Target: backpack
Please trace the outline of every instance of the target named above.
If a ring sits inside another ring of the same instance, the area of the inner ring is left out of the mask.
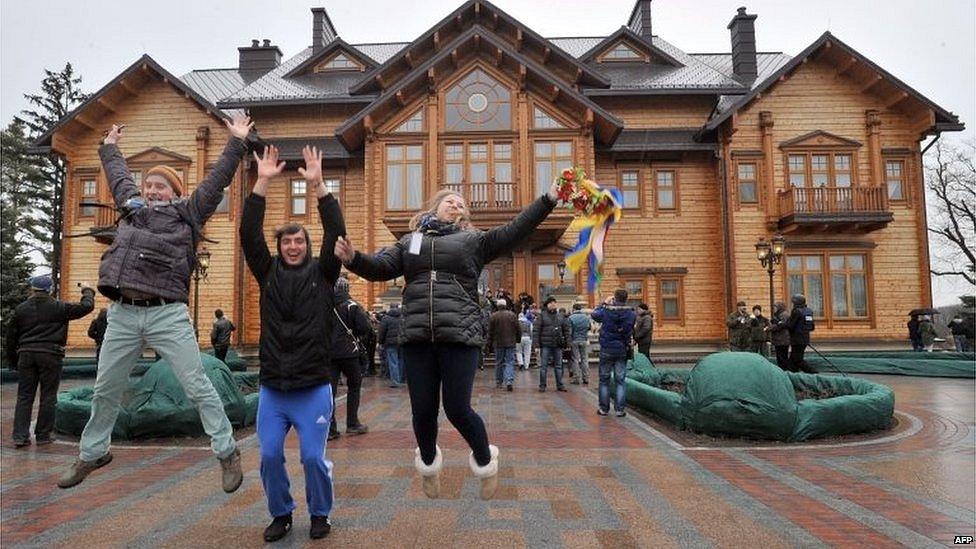
[[[801,307],[800,312],[803,316],[803,321],[798,324],[799,331],[803,333],[807,333],[811,332],[815,330],[815,324],[814,320],[813,311],[808,307]]]

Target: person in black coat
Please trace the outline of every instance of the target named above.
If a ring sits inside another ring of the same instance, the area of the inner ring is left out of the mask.
[[[107,327],[107,309],[101,308],[95,319],[93,319],[88,328],[88,337],[95,341],[95,362],[97,364],[105,334]]]
[[[553,183],[548,194],[538,198],[509,223],[487,231],[477,230],[471,225],[468,207],[463,197],[450,190],[441,190],[433,198],[429,209],[418,214],[410,223],[411,232],[389,247],[372,256],[357,252],[345,238],[337,243],[336,254],[351,271],[371,281],[387,280],[403,276],[406,282],[403,294],[403,356],[406,368],[415,435],[418,443],[414,465],[424,479],[423,486],[427,497],[438,497],[440,488],[439,473],[443,462],[442,453],[436,443],[438,413],[442,395],[446,416],[472,449],[469,464],[475,476],[481,479],[481,498],[491,499],[497,486],[498,448],[489,444],[484,422],[470,406],[474,378],[486,338],[476,282],[485,264],[508,253],[531,234],[556,206],[557,188]]]
[[[226,361],[226,357],[228,352],[232,333],[237,329],[230,320],[226,318],[221,308],[214,311],[215,319],[213,323],[211,334],[211,341],[214,351],[214,356],[222,361]]]
[[[34,399],[40,387],[40,401],[34,435],[38,445],[52,443],[57,398],[69,322],[89,314],[94,309],[94,289],[83,283],[81,301],[77,303],[62,302],[51,297],[50,293],[53,283],[49,276],[37,276],[30,279],[31,293],[28,299],[14,309],[9,322],[5,349],[11,368],[19,371],[17,398],[14,415],[12,438],[16,447],[25,447],[31,443],[29,430]]]
[[[284,440],[293,425],[299,436],[300,457],[305,471],[306,498],[311,518],[310,538],[322,538],[332,529],[328,516],[333,504],[332,471],[325,457],[327,434],[333,406],[329,366],[332,343],[333,322],[335,318],[333,286],[338,278],[341,266],[332,253],[337,237],[346,231],[338,201],[326,189],[321,175],[322,155],[316,148],[304,147],[305,168],[298,170],[317,194],[319,216],[325,232],[318,259],[311,258],[309,232],[299,224],[287,223],[275,232],[277,254],[273,256],[268,249],[263,228],[268,184],[284,170],[284,162],[278,163],[278,150],[271,145],[257,161],[257,179],[252,192],[245,200],[240,227],[240,237],[246,262],[260,289],[260,389],[257,419],[257,434],[260,446],[260,475],[273,520],[263,533],[265,541],[277,541],[290,531],[295,504],[290,494],[288,476],[285,467]]]
[[[393,304],[381,321],[378,333],[379,342],[383,347],[386,363],[389,371],[390,383],[390,388],[399,388],[404,382],[404,376],[402,366],[402,354],[400,346],[400,341],[402,329],[402,318],[399,305]]]
[[[920,326],[919,315],[911,315],[907,325],[910,341],[912,346],[912,350],[917,352],[923,350],[923,347],[919,330]]]
[[[789,358],[791,371],[798,372],[816,373],[816,370],[809,366],[804,359],[805,348],[810,344],[810,334],[814,329],[814,313],[807,305],[805,297],[801,294],[797,294],[792,297],[793,307],[787,325],[790,335],[790,353]]]
[[[334,312],[332,338],[332,351],[330,363],[330,372],[333,390],[333,402],[335,397],[340,374],[345,376],[347,388],[346,415],[347,434],[360,435],[368,432],[368,427],[358,420],[358,411],[360,403],[362,376],[362,357],[367,352],[365,346],[372,330],[367,314],[358,303],[351,299],[349,292],[349,281],[341,276],[335,283]],[[333,415],[330,424],[329,441],[339,437],[340,433],[337,427],[333,404]]]
[[[771,343],[775,351],[777,365],[785,371],[791,371],[791,367],[789,359],[790,342],[789,321],[789,315],[783,302],[777,301],[774,305],[773,314],[768,329]]]

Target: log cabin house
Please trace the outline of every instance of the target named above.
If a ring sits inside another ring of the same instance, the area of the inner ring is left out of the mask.
[[[768,307],[768,278],[754,254],[757,238],[785,234],[788,252],[773,281],[778,300],[803,291],[819,317],[817,338],[823,340],[893,341],[905,339],[905,311],[932,304],[920,144],[926,137],[964,128],[959,119],[827,31],[798,55],[756,51],[755,16],[742,7],[730,18],[730,53],[685,53],[662,37],[681,29],[654,29],[650,0],[637,0],[625,26],[607,36],[544,38],[486,0],[469,0],[411,43],[350,44],[343,40],[323,8],[312,8],[312,44],[288,58],[267,39],[240,48],[237,68],[195,70],[178,78],[145,54],[38,140],[37,148],[66,158],[65,229],[70,235],[112,225],[114,212],[81,204],[86,201],[112,202],[96,151],[103,130],[118,121],[129,125],[121,145],[135,174],[160,162],[181,170],[190,190],[218,158],[226,137],[221,119],[246,108],[263,140],[278,145],[289,165],[269,191],[267,231],[289,220],[306,223],[315,244],[322,242],[312,195],[297,172],[303,143],[323,148],[327,186],[341,198],[351,239],[363,250],[379,250],[407,231],[408,219],[441,187],[456,189],[469,201],[475,224],[483,229],[503,223],[547,188],[559,169],[579,164],[599,183],[622,189],[626,214],[609,241],[603,291],[625,286],[634,300],[647,302],[655,314],[655,342],[718,344],[726,339],[724,317],[738,299]],[[259,336],[258,290],[243,261],[236,230],[243,198],[254,182],[254,167],[246,160],[205,231],[212,256],[208,279],[200,282],[201,341],[206,347],[212,310],[221,307],[237,326],[236,345],[255,346]],[[487,285],[544,297],[559,281],[557,264],[576,239],[566,231],[572,214],[560,208],[509,256],[486,266]],[[108,230],[97,237],[64,241],[62,291],[97,278],[98,261],[112,235]],[[371,284],[352,275],[354,296],[366,305],[398,293],[398,281]],[[90,347],[83,323],[70,325],[70,346]],[[584,272],[565,281],[585,292]]]

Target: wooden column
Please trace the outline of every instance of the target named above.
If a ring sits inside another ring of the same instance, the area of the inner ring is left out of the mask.
[[[762,174],[758,174],[766,181],[763,189],[767,223],[775,222],[778,218],[778,202],[776,194],[776,183],[773,146],[773,129],[774,123],[772,111],[760,111],[759,116],[759,123],[762,135],[761,139],[763,154]]]
[[[438,177],[439,171],[439,153],[438,134],[439,130],[438,126],[439,122],[438,103],[436,94],[432,93],[428,95],[427,101],[426,120],[428,128],[427,163],[426,186],[426,198],[432,197],[439,190],[440,182]]]
[[[880,133],[881,124],[882,124],[880,113],[875,110],[867,110],[865,113],[865,119],[868,136],[868,150],[870,165],[870,179],[869,186],[878,186],[882,184],[883,180],[883,168],[881,156]]]
[[[195,186],[199,185],[204,178],[207,159],[207,149],[209,142],[209,138],[210,130],[209,126],[201,126],[197,128],[196,135],[196,179]]]
[[[375,253],[375,231],[380,230],[380,223],[373,223],[378,217],[375,207],[376,196],[383,196],[384,192],[379,192],[379,185],[385,185],[385,181],[381,181],[376,175],[377,170],[381,169],[382,153],[381,147],[377,143],[373,134],[369,133],[365,144],[364,165],[364,195],[366,215],[366,223],[364,223],[364,231],[365,235],[363,251],[369,253]],[[367,282],[366,287],[366,307],[371,308],[375,298],[375,284]]]
[[[532,157],[533,145],[529,139],[528,130],[530,123],[527,95],[523,89],[517,93],[517,116],[516,120],[519,133],[518,161],[517,190],[519,200],[517,207],[521,207],[530,203],[534,197],[534,172],[532,168]]]

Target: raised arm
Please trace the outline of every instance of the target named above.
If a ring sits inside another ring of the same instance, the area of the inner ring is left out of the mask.
[[[392,246],[383,249],[375,255],[371,256],[356,251],[352,243],[344,237],[340,237],[335,244],[335,255],[350,271],[370,281],[383,281],[393,279],[403,275],[403,260],[404,246],[401,240]]]
[[[245,259],[251,272],[259,283],[263,283],[273,261],[265,239],[263,225],[266,203],[265,197],[270,179],[278,175],[284,170],[285,162],[278,162],[278,151],[275,146],[266,147],[261,158],[254,154],[257,164],[257,179],[250,195],[245,199],[239,233]]]
[[[337,280],[341,269],[341,264],[334,254],[337,237],[345,236],[346,230],[340,205],[334,196],[327,192],[322,175],[322,153],[318,148],[306,146],[302,150],[306,167],[297,169],[304,178],[309,188],[315,188],[318,199],[318,209],[324,235],[318,259],[320,267],[327,281],[331,284]]]
[[[66,302],[62,302],[65,318],[68,320],[74,320],[83,317],[91,312],[94,308],[94,299],[95,291],[85,283],[81,283],[82,296],[80,302],[76,303]]]
[[[485,256],[484,262],[488,263],[507,252],[530,235],[535,229],[550,214],[557,202],[548,194],[540,197],[521,212],[516,218],[504,225],[492,229],[486,232],[483,241],[483,252]]]
[[[247,151],[246,138],[253,125],[249,117],[234,117],[233,122],[224,121],[231,136],[220,157],[214,167],[199,184],[188,200],[189,211],[193,220],[201,227],[213,213],[223,198],[223,191],[232,181],[235,173],[244,155]]]
[[[140,190],[134,181],[124,158],[117,145],[120,139],[123,126],[113,125],[111,131],[106,135],[98,152],[105,172],[107,181],[117,207],[120,207],[129,199],[140,194]]]

